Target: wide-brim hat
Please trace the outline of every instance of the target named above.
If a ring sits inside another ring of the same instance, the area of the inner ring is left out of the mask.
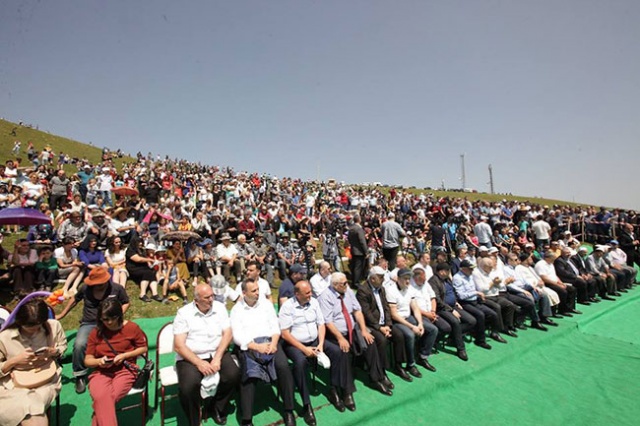
[[[231,240],[231,235],[230,237],[229,233],[223,233],[221,237],[218,239],[221,241],[227,240]]]
[[[84,283],[88,286],[99,285],[108,283],[111,279],[111,275],[106,267],[97,267],[92,270],[84,280]]]

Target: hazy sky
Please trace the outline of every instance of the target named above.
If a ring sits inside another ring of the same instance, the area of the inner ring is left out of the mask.
[[[22,120],[59,135],[128,152],[152,152],[281,176],[438,187],[444,179],[446,187],[461,187],[460,154],[466,154],[466,186],[489,192],[487,165],[492,164],[496,191],[640,209],[640,193],[635,186],[640,150],[640,0],[433,1],[277,1],[141,1],[22,1],[4,0],[0,16],[0,115],[12,121]]]

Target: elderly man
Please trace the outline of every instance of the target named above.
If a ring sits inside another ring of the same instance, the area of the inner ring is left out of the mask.
[[[558,325],[549,318],[553,315],[552,306],[557,306],[560,302],[558,294],[554,291],[544,285],[544,282],[536,272],[534,268],[534,258],[532,254],[524,252],[519,255],[519,263],[515,267],[515,271],[516,283],[523,283],[525,289],[529,291],[534,295],[537,293],[538,297],[538,314],[542,324],[553,326]]]
[[[195,288],[193,302],[179,309],[173,324],[174,339],[180,403],[188,419],[190,425],[195,426],[200,425],[201,383],[204,377],[219,373],[219,382],[215,396],[207,399],[204,418],[209,413],[217,425],[226,424],[229,401],[240,380],[240,371],[227,350],[232,338],[229,317],[225,307],[222,303],[215,301],[212,287],[206,284],[198,284]]]
[[[475,265],[468,260],[461,261],[460,270],[453,278],[452,283],[459,302],[465,311],[473,315],[476,320],[477,328],[476,326],[475,344],[485,349],[491,349],[491,346],[486,342],[485,329],[487,321],[491,325],[492,329],[490,336],[495,340],[502,343],[507,343],[496,331],[497,327],[498,316],[494,310],[482,303],[485,294],[477,290],[474,282],[472,276]]]
[[[286,300],[293,297],[294,293],[294,286],[297,282],[302,280],[306,278],[307,272],[306,268],[300,264],[295,264],[290,267],[290,276],[283,280],[279,288],[278,299],[279,306],[282,306]]]
[[[333,272],[331,282],[331,287],[321,294],[318,300],[320,304],[328,331],[327,340],[337,343],[341,350],[346,353],[357,350],[362,351],[369,369],[369,375],[373,388],[388,396],[392,395],[392,384],[385,373],[384,364],[378,353],[377,347],[374,343],[374,337],[367,329],[361,307],[353,291],[349,288],[345,274],[338,272]],[[364,343],[364,347],[354,347],[355,326],[358,326]],[[340,407],[333,402],[336,408]]]
[[[520,262],[518,257],[515,253],[511,252],[507,254],[507,265],[503,268],[504,280],[508,291],[506,296],[512,302],[520,307],[523,313],[528,316],[531,321],[531,327],[543,331],[549,330],[540,323],[540,316],[536,309],[536,302],[540,300],[543,303],[548,303],[548,298],[540,296],[534,287],[529,285],[517,276],[516,269]]]
[[[294,406],[294,384],[291,371],[288,366],[287,358],[283,351],[278,349],[278,342],[281,334],[277,316],[272,304],[260,297],[258,282],[248,281],[243,281],[241,285],[242,291],[242,297],[236,305],[232,308],[230,317],[234,343],[239,348],[239,358],[242,375],[240,394],[240,409],[242,425],[251,425],[252,422],[256,383],[261,380],[269,382],[277,381],[283,400],[284,413],[283,417],[285,426],[295,425]]]
[[[619,284],[619,291],[625,292],[632,287],[635,280],[636,272],[635,268],[627,265],[627,255],[619,246],[619,242],[616,240],[612,240],[608,243],[609,249],[605,257],[605,261],[607,261],[611,271],[615,274]]]
[[[554,265],[555,255],[552,251],[546,251],[543,256],[543,259],[537,262],[535,266],[535,271],[541,278],[546,286],[550,288],[556,292],[560,299],[560,303],[558,307],[559,314],[570,317],[574,314],[581,314],[581,312],[576,310],[575,306],[577,291],[575,287],[569,284],[565,284],[557,275]]]
[[[238,255],[237,254],[238,266],[236,272],[240,277],[244,274],[246,270],[246,264],[251,261],[255,260],[255,254],[251,245],[247,243],[247,237],[243,234],[239,234],[237,238],[237,243],[235,244]]]
[[[312,287],[313,292],[313,296],[317,298],[323,292],[330,286],[331,271],[331,267],[330,263],[325,261],[320,261],[318,268],[318,272],[310,278],[310,283]]]
[[[629,267],[633,267],[635,263],[640,265],[640,240],[638,240],[634,231],[634,227],[631,223],[626,223],[622,228],[622,230],[619,236],[619,245],[621,250],[626,254],[627,258],[627,264]]]
[[[375,266],[370,269],[366,282],[360,285],[357,292],[356,297],[361,307],[365,322],[369,330],[374,337],[378,354],[381,358],[382,364],[387,371],[390,367],[387,355],[387,345],[389,340],[391,340],[393,347],[395,362],[394,372],[405,380],[411,381],[410,375],[401,367],[406,358],[404,337],[398,325],[393,323],[391,314],[386,296],[386,289],[384,286],[385,272],[380,266]]]
[[[505,297],[500,295],[500,288],[504,278],[494,273],[495,260],[490,257],[478,259],[478,268],[473,271],[472,277],[477,291],[481,292],[484,296],[483,303],[488,306],[498,314],[496,327],[503,333],[512,337],[517,337],[514,331],[514,315],[517,307]]]
[[[579,275],[584,281],[588,283],[589,292],[589,302],[597,303],[602,300],[596,297],[599,294],[604,294],[607,299],[606,292],[606,281],[600,277],[592,275],[589,270],[587,262],[588,249],[583,246],[578,248],[576,253],[571,256],[570,261],[577,270]],[[612,300],[616,299],[608,298]]]
[[[464,361],[468,360],[463,334],[473,330],[476,326],[476,320],[470,313],[466,312],[456,300],[450,273],[451,267],[446,263],[439,263],[436,267],[436,274],[429,279],[427,284],[425,271],[422,267],[413,269],[413,278],[411,284],[423,296],[417,298],[418,304],[423,311],[423,315],[435,317],[434,322],[440,333],[449,335],[457,350],[457,356]]]
[[[572,249],[568,247],[561,248],[561,255],[555,259],[554,264],[555,269],[558,276],[563,282],[571,284],[576,288],[577,294],[577,303],[585,305],[590,305],[590,294],[595,294],[595,282],[589,282],[585,280],[580,276],[580,272],[570,260],[572,255]]]
[[[596,245],[592,253],[587,258],[586,262],[588,272],[605,282],[605,287],[603,291],[601,288],[601,294],[602,299],[607,300],[610,298],[614,300],[611,296],[620,296],[622,294],[617,291],[616,282],[614,275],[610,273],[609,267],[604,258],[605,252],[605,248],[600,245]]]

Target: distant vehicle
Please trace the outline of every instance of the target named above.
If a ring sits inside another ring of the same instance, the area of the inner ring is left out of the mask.
[[[373,182],[371,185],[376,187],[383,186],[381,182]]]

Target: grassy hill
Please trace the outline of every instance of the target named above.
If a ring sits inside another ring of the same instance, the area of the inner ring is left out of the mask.
[[[50,146],[56,155],[54,163],[57,163],[57,155],[61,152],[67,153],[74,158],[87,158],[92,164],[96,164],[100,162],[102,149],[91,145],[23,126],[4,120],[0,119],[0,161],[4,162],[9,159],[15,159],[11,151],[16,140],[22,141],[21,150],[19,157],[22,158],[21,167],[31,166],[27,158],[26,152],[29,141],[33,142],[36,152],[41,152],[46,145]],[[124,157],[114,161],[119,168],[123,161],[129,161],[134,160],[130,157]],[[67,166],[67,172],[76,172],[75,167],[71,166]],[[11,133],[15,130],[16,136]]]

